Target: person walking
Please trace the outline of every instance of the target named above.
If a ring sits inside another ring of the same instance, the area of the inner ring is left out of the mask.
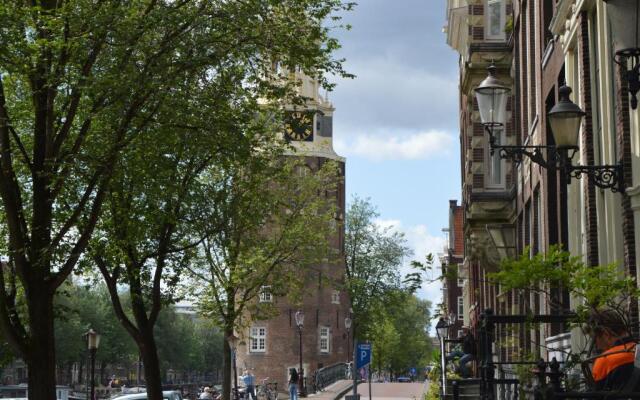
[[[290,368],[289,375],[289,390],[290,400],[298,400],[298,384],[299,376],[295,368]]]
[[[251,399],[256,400],[257,400],[256,396],[255,387],[255,378],[251,371],[245,368],[244,373],[244,374],[241,378],[246,388],[246,392],[247,396],[251,396]]]

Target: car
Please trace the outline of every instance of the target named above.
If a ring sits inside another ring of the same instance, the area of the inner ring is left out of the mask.
[[[110,399],[112,400],[147,400],[147,395],[145,391],[140,393],[124,394],[115,396]],[[182,400],[182,394],[178,391],[163,391],[163,400]]]
[[[405,376],[401,376],[397,378],[397,382],[412,382],[411,378]]]

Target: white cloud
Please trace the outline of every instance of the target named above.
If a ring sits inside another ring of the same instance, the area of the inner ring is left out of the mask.
[[[427,254],[433,254],[435,262],[432,271],[425,278],[425,280],[435,280],[434,282],[424,284],[417,292],[418,297],[431,301],[434,306],[441,302],[441,298],[442,294],[441,290],[442,286],[440,281],[435,279],[440,275],[440,265],[438,259],[438,255],[444,251],[446,244],[446,240],[445,236],[438,236],[430,234],[426,225],[422,224],[404,227],[401,221],[393,219],[379,219],[375,223],[382,228],[388,228],[393,231],[404,232],[407,244],[413,251],[413,256],[405,261],[404,265],[401,270],[402,275],[412,271],[409,263],[413,260],[424,262]]]
[[[358,156],[377,161],[388,160],[413,160],[424,159],[438,155],[447,154],[451,154],[455,144],[453,136],[437,130],[409,135],[399,136],[362,134],[357,136],[351,141],[336,140],[334,144],[337,152],[347,156]]]

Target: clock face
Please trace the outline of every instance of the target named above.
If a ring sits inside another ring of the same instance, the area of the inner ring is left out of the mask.
[[[306,111],[291,111],[293,112],[288,112],[285,118],[285,125],[284,125],[286,137],[291,140],[302,141],[313,141],[313,134],[314,112]]]

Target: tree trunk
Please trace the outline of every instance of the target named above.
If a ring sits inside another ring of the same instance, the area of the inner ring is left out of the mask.
[[[163,400],[162,393],[162,382],[160,366],[155,340],[152,329],[149,332],[143,333],[141,342],[138,343],[140,353],[144,368],[145,383],[148,400]]]
[[[30,324],[30,336],[29,351],[26,358],[28,369],[28,400],[56,400],[56,373],[54,327],[53,300],[48,288],[31,289],[27,294]]]
[[[228,339],[233,335],[233,330],[225,329],[223,349],[223,395],[222,400],[231,400],[232,372],[232,363],[231,350]]]

